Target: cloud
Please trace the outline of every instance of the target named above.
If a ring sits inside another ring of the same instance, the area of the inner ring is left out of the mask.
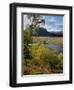
[[[27,26],[31,25],[31,23],[30,19],[28,19],[27,15],[23,15],[23,28],[25,31],[26,27],[29,27]]]
[[[56,32],[57,31],[58,32],[63,31],[63,16],[45,16],[45,24],[46,28],[50,33],[51,31]]]
[[[44,20],[45,18],[45,25],[41,24],[40,23],[40,27],[46,28],[48,30],[46,31],[52,32],[50,31],[57,32],[63,31],[63,17],[65,16],[58,16],[52,15],[46,16],[48,15],[44,16],[43,14],[42,18],[43,17]],[[23,25],[24,31],[26,28],[27,27],[32,23],[30,19],[27,18],[27,15],[24,15],[23,18],[23,23],[24,21]]]

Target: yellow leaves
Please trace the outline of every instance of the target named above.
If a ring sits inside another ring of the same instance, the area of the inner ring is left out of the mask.
[[[60,60],[63,60],[63,54],[61,52],[58,56],[59,61]]]
[[[55,55],[54,51],[45,47],[42,43],[39,42],[34,44],[33,43],[31,52],[32,54],[32,59],[33,63],[37,63],[37,65],[40,64],[38,65],[42,65],[41,66],[46,64],[47,63],[48,65],[48,62],[47,62],[52,55],[54,56]]]
[[[62,73],[63,71],[63,62],[62,64],[63,60],[63,54],[62,53],[58,53],[56,52],[52,49],[47,48],[43,45],[45,44],[42,44],[42,43],[38,41],[38,42],[32,44],[31,51],[32,59],[30,59],[28,63],[27,64],[27,65],[24,70],[25,72],[23,73],[31,75],[40,74],[44,74],[42,73],[46,74],[49,73],[47,74],[52,73]]]
[[[61,52],[58,56],[58,59],[60,63],[59,64],[63,65],[63,54]]]
[[[44,55],[42,54],[45,53],[47,49],[42,45],[44,44],[36,43],[34,45],[33,43],[32,50],[32,54],[33,58],[38,58],[39,56],[39,58]]]

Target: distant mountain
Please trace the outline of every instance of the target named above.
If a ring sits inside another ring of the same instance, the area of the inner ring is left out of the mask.
[[[48,32],[45,28],[39,27],[41,28],[37,29],[37,32],[38,36],[52,36],[50,37],[55,36],[53,37],[57,36],[59,37],[63,36],[63,35],[62,31],[58,32]],[[35,34],[34,35],[35,37]]]

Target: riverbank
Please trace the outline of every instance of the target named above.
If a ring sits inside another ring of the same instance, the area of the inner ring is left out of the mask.
[[[43,37],[33,36],[33,42],[35,42],[40,41],[44,43],[53,44],[59,46],[63,48],[63,37]]]

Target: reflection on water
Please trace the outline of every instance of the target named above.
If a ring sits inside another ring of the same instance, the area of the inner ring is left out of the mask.
[[[45,44],[45,47],[54,49],[58,52],[63,52],[63,48],[57,45],[51,44]]]

